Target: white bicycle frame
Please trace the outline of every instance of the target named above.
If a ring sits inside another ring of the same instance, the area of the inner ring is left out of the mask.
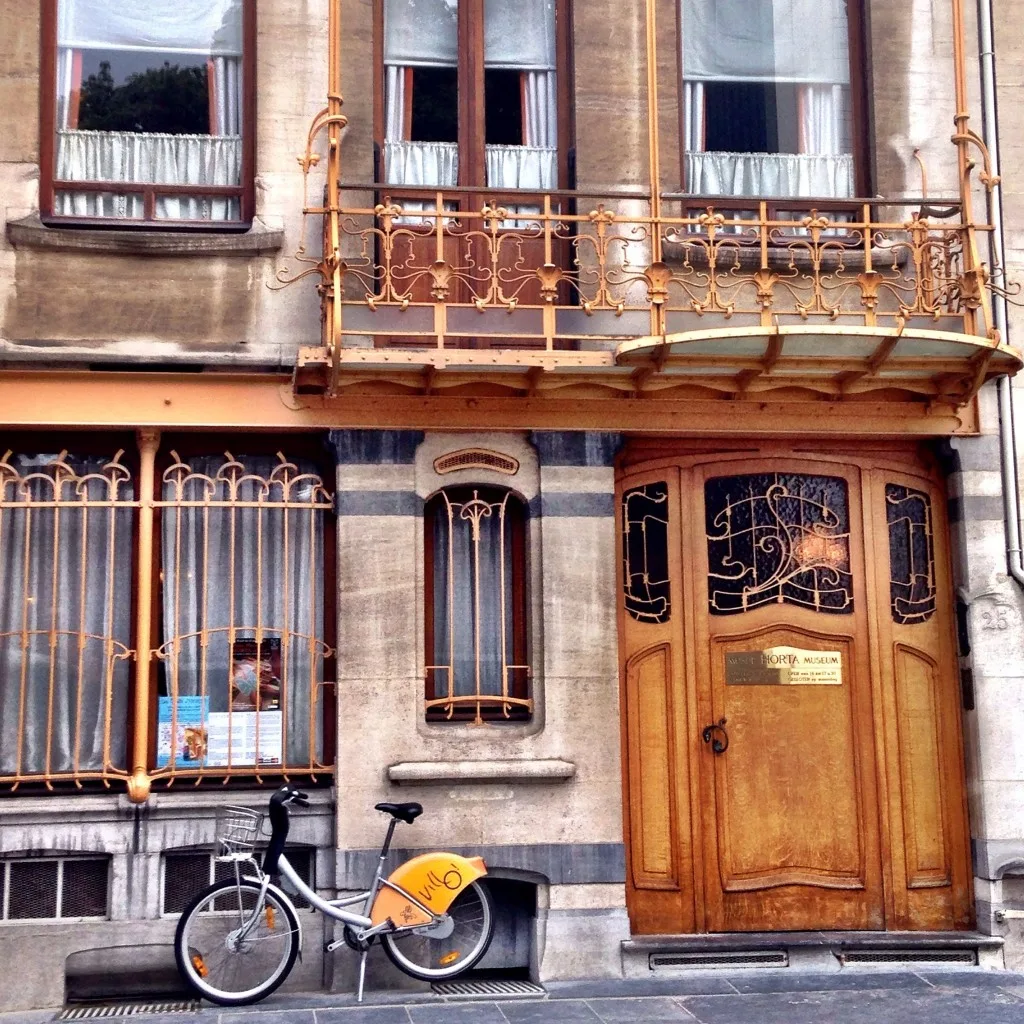
[[[447,915],[437,915],[404,889],[384,877],[384,865],[395,825],[391,823],[370,889],[342,899],[328,901],[323,899],[304,882],[282,852],[278,860],[278,870],[285,880],[292,885],[298,894],[323,914],[352,928],[357,942],[364,943],[383,933],[412,933],[429,934],[431,930],[440,926]],[[233,854],[220,859],[234,861],[236,881],[243,879],[260,885],[260,895],[252,914],[232,936],[243,941],[255,925],[265,905],[266,893],[272,889],[278,899],[282,899],[295,911],[294,904],[286,891],[272,884],[270,875],[263,872],[255,858],[249,855]],[[431,924],[399,928],[389,919],[375,926],[369,916],[375,899],[380,890],[385,887],[393,890],[412,903],[431,919]],[[368,945],[362,950],[357,1001],[362,1003]],[[343,937],[326,945],[325,952],[332,952],[347,942]],[[242,874],[242,864],[252,864],[256,874]],[[363,913],[342,909],[363,903]],[[300,952],[302,937],[300,923],[297,930]]]

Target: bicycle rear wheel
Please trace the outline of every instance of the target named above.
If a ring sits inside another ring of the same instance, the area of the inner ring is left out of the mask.
[[[494,915],[492,898],[484,886],[475,880],[458,895],[438,924],[381,935],[381,940],[385,953],[399,969],[413,977],[429,981],[453,977],[473,967],[486,953],[494,932]]]
[[[264,903],[260,906],[260,885],[250,881],[225,880],[211,886],[193,899],[179,919],[175,937],[175,954],[179,972],[188,985],[202,997],[222,1005],[242,1005],[258,1001],[271,993],[283,983],[293,966],[299,950],[299,925],[291,904],[268,889]],[[239,933],[258,907],[258,918],[243,938]]]

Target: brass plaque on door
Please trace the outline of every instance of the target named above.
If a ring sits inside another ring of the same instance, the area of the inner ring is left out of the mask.
[[[730,651],[725,654],[725,681],[727,685],[842,685],[842,653],[837,651],[805,650],[787,646],[778,646],[759,651]]]

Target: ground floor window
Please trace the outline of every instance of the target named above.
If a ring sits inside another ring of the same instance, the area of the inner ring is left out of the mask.
[[[72,440],[27,437],[7,439],[11,451],[0,463],[0,779],[16,787],[112,781],[143,770],[155,781],[204,776],[261,778],[289,772],[312,774],[330,764],[333,729],[332,630],[333,501],[324,483],[330,473],[316,456],[318,446],[293,439],[279,450],[257,439],[163,438],[147,454],[91,437],[88,451],[74,453]],[[146,550],[140,540],[146,529],[153,540]],[[139,637],[147,632],[150,643],[140,650]]]

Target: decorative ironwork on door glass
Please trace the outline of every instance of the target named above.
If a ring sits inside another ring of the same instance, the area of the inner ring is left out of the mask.
[[[769,603],[788,603],[831,614],[851,614],[853,607],[852,577],[850,570],[849,522],[847,487],[842,478],[795,474],[767,473],[710,479],[704,486],[709,569],[709,607],[712,614],[735,614]]]
[[[890,591],[892,618],[898,625],[925,622],[935,612],[936,594],[931,501],[927,494],[896,484],[887,484],[885,491],[890,553]]]
[[[653,623],[666,623],[671,615],[670,585],[668,561],[668,486],[664,481],[645,485],[626,492],[623,498],[623,525],[624,599],[627,612],[636,620]]]

